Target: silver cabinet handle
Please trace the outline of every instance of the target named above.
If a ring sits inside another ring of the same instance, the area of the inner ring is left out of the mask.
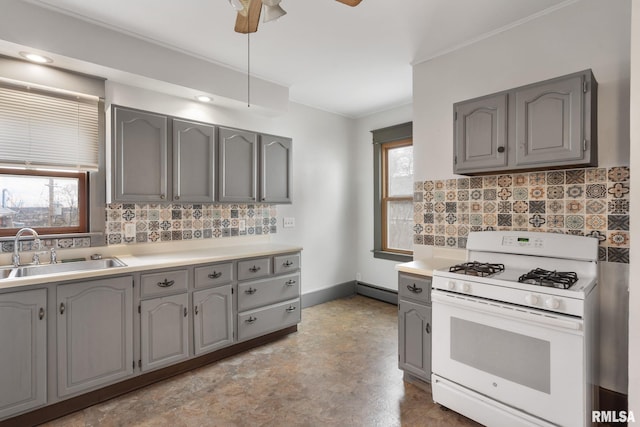
[[[262,268],[258,267],[255,266],[255,265],[251,268],[249,268],[249,272],[250,271],[254,273],[260,270]]]
[[[286,262],[282,264],[285,267],[289,267],[293,265],[294,263],[289,260],[286,261]]]
[[[158,282],[157,285],[160,287],[169,287],[175,284],[175,282],[174,280],[170,280],[170,281],[165,278],[166,279],[162,282]]]
[[[284,310],[288,312],[289,313],[294,312],[296,309],[296,307],[291,305],[289,307]]]
[[[165,199],[166,197],[166,195],[165,194],[161,194],[160,197],[161,199]]]
[[[412,285],[407,285],[407,289],[412,292],[417,293],[421,293],[423,289],[421,287],[417,287],[414,282],[414,284]]]
[[[251,324],[255,322],[256,320],[257,322],[257,318],[253,316],[250,316],[249,318],[245,320],[245,322]]]
[[[184,317],[187,317],[188,311],[186,307],[184,307]]]
[[[257,289],[253,288],[249,287],[251,288],[249,288],[244,291],[246,293],[244,294],[252,295],[257,292]]]
[[[60,314],[63,315],[65,311],[65,307],[64,303],[61,303],[60,306]]]
[[[222,272],[216,272],[215,270],[207,276],[211,279],[216,279],[222,276]]]
[[[175,196],[174,199],[174,200],[178,200],[181,198],[179,196]]]
[[[287,281],[286,280],[285,285],[290,286],[292,286],[296,284],[296,280],[291,279]]]
[[[41,307],[39,310],[39,319],[42,320],[43,320],[45,313],[44,308]]]

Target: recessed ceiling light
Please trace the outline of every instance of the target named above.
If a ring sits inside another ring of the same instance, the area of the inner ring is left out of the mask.
[[[204,95],[199,95],[195,97],[197,98],[196,99],[201,102],[207,103],[212,101],[212,98],[208,96]]]
[[[38,63],[52,63],[53,61],[52,59],[41,55],[27,52],[22,51],[24,52],[20,52],[20,55],[30,61]]]

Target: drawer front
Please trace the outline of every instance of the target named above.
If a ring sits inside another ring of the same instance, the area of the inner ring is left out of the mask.
[[[195,288],[202,288],[211,287],[228,283],[233,281],[233,263],[229,262],[230,263],[216,264],[207,266],[203,266],[195,268]]]
[[[250,309],[275,303],[281,301],[290,300],[299,297],[300,289],[300,273],[286,275],[257,281],[246,282],[238,284],[238,311],[241,312]]]
[[[275,274],[280,274],[289,272],[297,270],[300,268],[300,253],[296,254],[292,254],[279,256],[274,256],[274,265],[273,269]]]
[[[187,290],[188,284],[188,271],[185,269],[146,274],[141,275],[141,295],[143,298],[152,296],[165,295]]]
[[[244,280],[258,278],[267,276],[271,275],[271,258],[269,257],[255,259],[239,261],[238,264],[238,280]]]
[[[401,273],[399,275],[399,287],[398,291],[401,298],[407,298],[426,303],[430,303],[431,285],[432,277],[413,275]]]
[[[301,318],[300,303],[300,299],[295,299],[263,308],[242,313],[238,315],[238,336],[239,340],[243,340],[266,334],[299,323]]]

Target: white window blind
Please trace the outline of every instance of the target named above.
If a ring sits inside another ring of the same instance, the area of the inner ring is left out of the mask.
[[[98,170],[98,100],[59,93],[51,93],[38,89],[24,88],[3,83],[0,86],[0,166],[67,170],[94,171]]]

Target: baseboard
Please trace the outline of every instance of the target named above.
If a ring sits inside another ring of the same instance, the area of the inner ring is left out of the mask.
[[[396,305],[398,304],[398,297],[397,292],[391,290],[378,287],[374,285],[369,284],[362,282],[356,282],[356,293],[362,295],[372,298],[376,299]]]
[[[306,308],[333,300],[354,295],[356,293],[355,288],[356,281],[350,281],[344,283],[335,285],[328,288],[303,294],[301,298],[302,300],[302,307]]]

